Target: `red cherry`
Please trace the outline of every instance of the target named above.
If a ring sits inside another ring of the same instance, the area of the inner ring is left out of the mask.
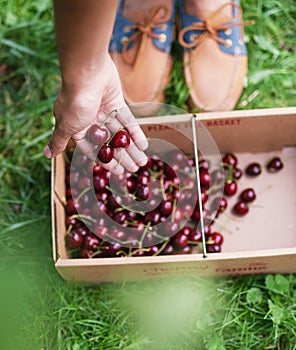
[[[98,154],[98,158],[102,163],[106,164],[108,163],[113,159],[114,153],[113,147],[109,146],[111,145],[103,144],[100,149]]]
[[[163,249],[162,254],[166,255],[170,255],[174,253],[174,248],[172,244],[166,244],[165,248]]]
[[[229,166],[230,165],[234,167],[236,167],[238,161],[236,156],[232,153],[228,153],[224,155],[222,159],[223,164],[225,164]]]
[[[150,192],[149,187],[147,186],[143,186],[141,185],[137,188],[136,192],[136,196],[141,200],[147,200],[149,198]]]
[[[254,162],[250,164],[249,164],[246,169],[246,171],[245,169],[247,175],[254,176],[259,176],[257,175],[261,174],[261,167],[259,163],[255,162]]]
[[[206,244],[206,251],[209,253],[217,253],[221,252],[221,246],[217,244]]]
[[[181,232],[179,232],[173,237],[172,242],[173,246],[178,249],[181,249],[187,246],[188,242],[188,236]]]
[[[88,140],[92,143],[96,145],[101,145],[107,141],[108,139],[108,131],[106,128],[102,128],[98,125],[97,124],[93,124],[88,130],[87,135]]]
[[[199,174],[200,182],[202,187],[208,188],[210,185],[211,177],[208,171],[202,170],[201,170]]]
[[[99,175],[101,175],[104,169],[101,164],[95,164],[93,168],[93,174],[94,176]]]
[[[268,162],[267,166],[267,170],[270,172],[276,172],[282,169],[284,165],[283,164],[282,160],[278,157],[274,157]]]
[[[196,243],[198,242],[202,242],[202,235],[201,231],[197,229],[193,229],[189,235],[189,241]]]
[[[256,195],[255,191],[251,188],[248,188],[244,190],[240,195],[240,196],[241,201],[248,203],[252,202],[256,199]]]
[[[233,209],[233,212],[238,215],[242,216],[246,215],[249,211],[249,207],[248,207],[247,203],[243,202],[244,201],[240,201],[236,203]]]
[[[214,242],[212,243],[215,244],[222,245],[224,240],[224,238],[222,234],[218,232],[213,232],[210,237],[210,240]]]
[[[228,204],[226,198],[222,197],[218,197],[213,200],[212,207],[213,210],[217,210],[217,214],[223,213],[226,209]]]
[[[73,230],[67,234],[65,238],[65,242],[67,247],[70,249],[81,247],[84,241],[82,233],[77,230]]]
[[[110,142],[110,144],[113,148],[117,148],[121,147],[124,148],[129,146],[130,144],[130,137],[127,131],[125,130],[119,130],[112,138]]]
[[[171,215],[171,214],[173,210],[173,205],[172,201],[168,200],[163,201],[160,205],[160,211],[162,215],[167,216]]]
[[[84,244],[84,248],[91,250],[95,250],[99,247],[100,243],[100,239],[95,235],[91,233],[85,236]]]
[[[201,160],[200,160],[198,164],[199,164],[199,167],[200,171],[209,171],[210,167],[209,161],[208,161],[204,159],[203,159]]]
[[[233,171],[232,175],[233,179],[238,180],[240,179],[243,173],[241,169],[237,168],[234,168]]]
[[[233,196],[237,191],[237,183],[234,181],[232,181],[230,180],[226,182],[224,186],[224,191],[225,195],[229,196]]]

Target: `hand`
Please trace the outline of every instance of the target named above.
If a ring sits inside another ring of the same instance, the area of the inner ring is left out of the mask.
[[[103,63],[99,62],[98,66],[86,71],[82,75],[73,78],[74,83],[63,82],[61,91],[57,98],[54,107],[54,114],[56,122],[50,141],[44,150],[45,157],[50,158],[54,157],[64,151],[71,138],[90,158],[95,158],[94,149],[86,139],[86,134],[89,127],[94,123],[102,124],[107,119],[105,125],[112,133],[123,127],[128,131],[133,141],[128,148],[116,153],[115,157],[120,160],[120,164],[114,159],[109,163],[104,165],[105,168],[116,173],[122,173],[123,167],[132,172],[137,171],[138,167],[146,164],[147,158],[143,151],[148,147],[148,142],[143,132],[130,111],[124,101],[116,68],[109,55],[106,55]],[[116,109],[119,113],[113,113]]]

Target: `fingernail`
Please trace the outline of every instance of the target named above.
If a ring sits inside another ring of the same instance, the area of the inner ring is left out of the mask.
[[[48,145],[44,148],[44,151],[43,152],[45,157],[48,158],[52,158],[52,153]]]
[[[141,150],[143,151],[147,149],[149,145],[149,143],[147,139],[143,139],[145,140],[137,141],[136,143],[137,147]]]
[[[148,161],[148,158],[146,157],[142,159],[137,162],[137,165],[141,167],[146,165]]]

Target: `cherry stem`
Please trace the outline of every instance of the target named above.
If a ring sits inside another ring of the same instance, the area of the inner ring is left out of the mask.
[[[177,204],[177,200],[176,197],[173,201],[173,206],[172,211],[171,222],[173,223],[174,222],[174,218]]]
[[[106,145],[110,145],[109,144],[115,136],[120,130],[123,130],[123,127],[120,127],[117,131],[112,134],[108,140],[107,139]]]
[[[163,200],[167,200],[167,197],[165,193],[164,182],[163,178],[161,178],[160,181],[161,192],[163,197]]]
[[[118,112],[117,108],[116,110],[114,110],[107,114],[105,119],[103,121],[101,125],[100,126],[101,128],[104,127],[107,121],[112,115],[113,113],[117,114]]]
[[[92,186],[88,186],[90,187],[87,187],[81,192],[80,193],[77,197],[77,199],[76,197],[77,203],[81,198],[81,197],[91,189],[92,189]]]
[[[153,256],[157,256],[157,255],[161,254],[161,253],[165,248],[167,245],[169,241],[168,239],[165,241],[164,242],[157,252],[154,253]]]
[[[75,214],[70,217],[72,218],[76,218],[80,220],[81,218],[82,220],[80,221],[86,220],[84,221],[89,221],[91,223],[96,223],[96,220],[89,216],[88,216],[81,214]]]

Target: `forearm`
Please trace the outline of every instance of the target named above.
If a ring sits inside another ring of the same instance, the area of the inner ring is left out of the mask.
[[[103,65],[107,55],[109,43],[112,33],[118,2],[117,0],[54,0],[54,11],[56,38],[61,70],[63,85],[70,89],[78,89],[99,65]]]

